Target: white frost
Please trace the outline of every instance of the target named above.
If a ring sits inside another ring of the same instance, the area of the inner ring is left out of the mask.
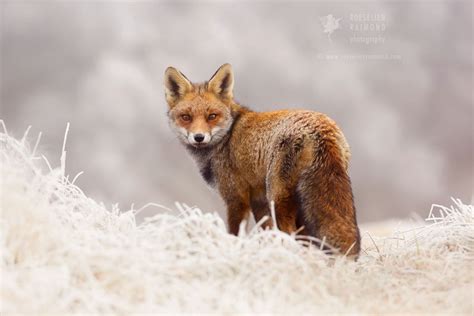
[[[264,231],[257,227],[237,237],[229,235],[221,218],[216,214],[205,213],[196,208],[178,204],[177,211],[167,210],[154,204],[146,205],[160,211],[138,226],[134,217],[139,210],[120,212],[116,206],[110,210],[88,197],[64,175],[64,155],[59,168],[43,172],[39,165],[45,162],[35,154],[37,144],[32,151],[25,140],[17,141],[6,133],[0,133],[1,191],[1,297],[1,313],[101,313],[178,312],[257,313],[261,312],[290,314],[341,313],[361,314],[412,313],[473,313],[474,208],[455,199],[453,208],[434,205],[427,219],[428,225],[394,234],[385,238],[364,238],[363,249],[357,263],[341,257],[331,258],[317,249],[300,246],[303,241],[275,230]]]

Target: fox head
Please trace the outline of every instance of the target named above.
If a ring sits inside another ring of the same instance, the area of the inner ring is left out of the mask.
[[[164,81],[166,98],[169,108],[168,114],[170,126],[184,144],[199,148],[208,147],[217,144],[229,131],[233,123],[236,105],[233,100],[233,86],[234,80],[231,64],[223,64],[215,73],[208,82],[197,84],[193,84],[179,71],[171,66],[166,69]]]

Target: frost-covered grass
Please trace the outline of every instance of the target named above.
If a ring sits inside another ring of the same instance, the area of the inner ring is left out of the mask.
[[[275,230],[264,231],[256,227],[238,237],[229,235],[221,218],[216,214],[204,213],[199,209],[181,205],[174,212],[152,204],[145,207],[155,207],[161,211],[138,226],[135,217],[140,210],[132,209],[121,213],[117,208],[109,209],[86,196],[64,173],[65,151],[59,168],[43,172],[39,165],[47,163],[24,140],[16,140],[5,133],[0,134],[1,188],[1,313],[115,313],[124,314],[145,312],[194,313],[198,312],[241,313],[325,314],[329,313],[376,314],[399,313],[432,313],[473,314],[474,208],[456,199],[452,207],[433,205],[427,219],[428,225],[394,234],[385,238],[365,235],[362,253],[357,263],[340,256],[331,258],[315,248],[301,247],[303,241]]]

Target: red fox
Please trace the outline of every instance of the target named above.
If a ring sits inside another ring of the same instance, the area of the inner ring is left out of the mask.
[[[205,181],[219,192],[227,206],[229,231],[233,234],[238,234],[241,221],[248,218],[251,211],[257,221],[270,214],[270,204],[274,202],[277,227],[282,231],[312,236],[324,241],[342,253],[357,257],[360,250],[360,238],[348,169],[350,150],[343,133],[332,119],[318,112],[299,110],[286,110],[259,113],[235,102],[233,94],[234,77],[231,64],[223,64],[208,81],[200,84],[191,83],[180,71],[172,67],[166,68],[164,81],[166,101],[169,107],[168,114],[170,126],[195,160]],[[272,226],[272,220],[266,220],[264,227]]]

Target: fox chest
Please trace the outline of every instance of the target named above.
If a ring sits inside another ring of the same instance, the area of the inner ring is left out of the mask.
[[[211,188],[219,190],[222,188],[227,188],[231,185],[243,185],[252,188],[265,191],[266,184],[265,181],[265,177],[260,177],[257,169],[248,170],[236,169],[224,164],[220,164],[218,160],[209,159],[208,161],[199,163],[199,170],[202,177]]]
[[[206,182],[208,185],[214,188],[216,185],[216,173],[215,168],[211,160],[209,158],[209,160],[201,162],[199,165],[199,170],[202,177]]]
[[[195,155],[198,168],[202,177],[209,186],[220,191],[223,188],[229,188],[229,186],[247,186],[253,188],[261,187],[265,189],[265,179],[266,172],[262,162],[258,165],[249,159],[247,161],[243,161],[214,153],[209,153],[206,155]]]

